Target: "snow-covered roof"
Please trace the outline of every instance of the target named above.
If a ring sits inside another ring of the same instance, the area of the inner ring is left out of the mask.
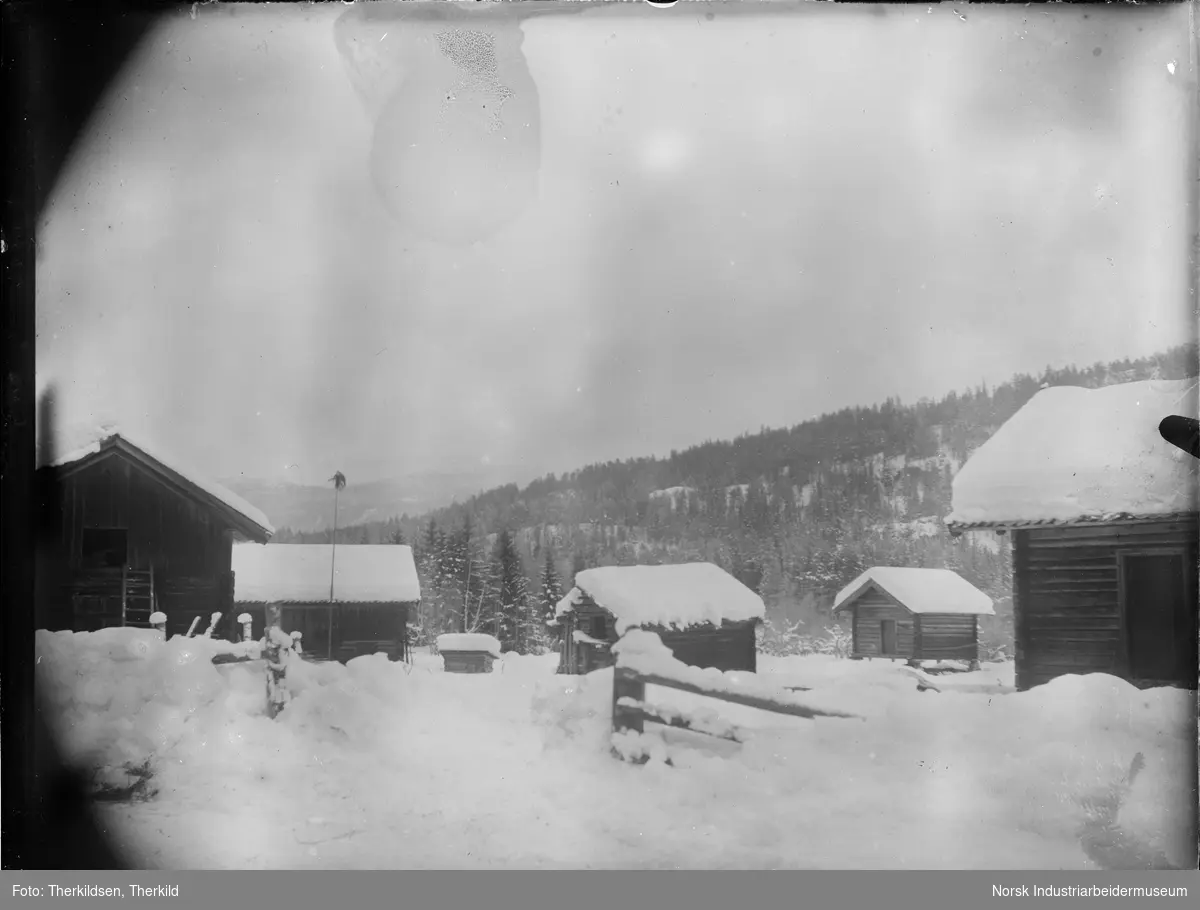
[[[914,614],[949,614],[994,615],[994,608],[991,598],[953,571],[944,569],[904,567],[873,567],[864,572],[837,594],[834,603],[834,611],[849,607],[860,594],[873,587],[879,588]]]
[[[334,552],[330,545],[268,544],[238,544],[233,547],[234,599],[236,603],[329,603],[331,576],[333,581],[333,602],[338,603],[411,603],[421,600],[420,586],[411,548],[404,545],[340,545]]]
[[[189,488],[242,519],[237,530],[251,539],[264,543],[274,534],[274,529],[263,512],[224,487],[206,478],[179,458],[166,454],[162,448],[144,440],[131,438],[127,432],[113,427],[82,428],[65,434],[68,453],[53,460],[52,466],[66,470],[88,459],[110,451],[120,451],[134,458],[172,480]]]
[[[972,455],[953,481],[952,511],[945,521],[951,528],[998,527],[1156,517],[1197,511],[1197,460],[1162,438],[1158,424],[1169,415],[1197,416],[1197,379],[1125,383],[1101,388],[1053,387],[1041,390]]]
[[[556,617],[573,609],[583,593],[615,617],[618,635],[630,628],[643,626],[684,627],[709,623],[720,625],[724,620],[739,621],[763,619],[766,606],[756,593],[719,567],[709,563],[689,563],[676,565],[646,566],[619,566],[588,569],[578,573],[575,580],[576,587],[556,606]]]
[[[482,633],[446,633],[438,636],[436,641],[438,652],[478,652],[487,653],[497,657],[501,656],[501,643],[493,635]]]

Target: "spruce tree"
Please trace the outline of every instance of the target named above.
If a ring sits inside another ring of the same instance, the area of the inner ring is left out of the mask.
[[[553,552],[547,548],[540,583],[538,599],[540,626],[550,637],[557,639],[561,632],[561,627],[552,623],[555,617],[555,610],[564,595],[555,566]]]
[[[505,528],[497,537],[494,553],[495,557],[497,582],[498,637],[505,651],[514,650],[521,654],[530,653],[528,585],[512,533]]]

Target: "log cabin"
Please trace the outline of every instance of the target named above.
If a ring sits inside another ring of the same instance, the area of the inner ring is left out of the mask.
[[[703,668],[756,671],[756,632],[766,613],[761,597],[718,566],[708,563],[693,563],[677,565],[605,567],[584,570],[576,575],[574,588],[557,604],[554,622],[562,628],[562,640],[559,673],[579,676],[614,663],[611,647],[632,627],[655,632],[682,663]]]
[[[382,651],[392,660],[409,660],[408,622],[420,603],[420,585],[411,548],[403,545],[324,545],[276,544],[265,546],[245,544],[234,547],[233,558],[235,608],[250,615],[253,639],[262,637],[267,603],[279,604],[281,611],[281,627],[286,633],[301,632],[305,655],[312,659],[344,661]]]
[[[1143,687],[1176,686],[1195,688],[1197,676],[1197,560],[1198,516],[1197,461],[1162,438],[1157,426],[1168,415],[1198,413],[1196,379],[1126,383],[1095,389],[1052,387],[1041,390],[970,457],[953,481],[951,514],[945,519],[951,534],[984,529],[1012,536],[1015,671],[1017,689],[1026,690],[1067,674],[1106,673]]]
[[[167,615],[167,635],[185,634],[195,618],[206,628],[212,613],[231,614],[233,595],[231,555],[236,540],[265,544],[274,533],[269,521],[257,508],[141,440],[135,442],[113,427],[75,435],[70,453],[41,466],[52,473],[61,499],[61,563],[53,579],[48,579],[46,626],[52,630],[92,631],[113,626],[150,627],[150,616],[158,611]]]
[[[834,613],[847,613],[851,620],[853,658],[903,659],[910,662],[952,660],[973,662],[978,660],[979,617],[995,615],[991,598],[953,571],[944,569],[901,567],[875,567],[867,570],[838,593],[834,603]]]

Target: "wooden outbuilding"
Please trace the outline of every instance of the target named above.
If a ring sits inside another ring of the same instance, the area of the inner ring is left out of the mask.
[[[835,598],[834,612],[849,614],[852,631],[852,657],[902,659],[912,662],[948,660],[978,661],[978,617],[995,614],[992,599],[953,571],[942,569],[903,567],[874,567],[866,571],[844,588]]]
[[[233,601],[231,558],[235,540],[265,544],[274,532],[266,517],[250,504],[141,440],[135,443],[123,432],[108,427],[76,435],[71,441],[77,448],[40,469],[55,472],[62,497],[62,550],[65,564],[61,584],[46,592],[49,609],[45,622],[53,630],[91,631],[112,626],[150,627],[150,615],[160,611],[168,616],[167,635],[185,634],[196,617],[205,628],[214,612],[230,615]]]
[[[692,563],[675,565],[602,567],[585,570],[576,575],[574,588],[557,604],[555,620],[563,629],[559,673],[579,675],[614,664],[611,648],[628,629],[637,628],[656,633],[679,661],[695,667],[756,672],[756,629],[765,616],[765,606],[760,596],[718,566],[708,563]]]
[[[262,637],[267,603],[280,604],[282,629],[288,633],[301,632],[305,652],[310,658],[346,661],[359,656],[381,652],[394,661],[409,658],[408,622],[420,603],[420,585],[411,548],[403,545],[321,545],[277,544],[262,546],[247,544],[233,548],[234,598],[237,610],[251,615],[252,638]]]
[[[1197,380],[1133,382],[1096,389],[1053,387],[1040,391],[972,455],[953,482],[953,510],[946,523],[952,534],[984,529],[1012,536],[1016,688],[1026,690],[1065,674],[1107,673],[1144,687],[1167,685],[1197,687],[1197,541],[1200,534],[1196,460],[1160,437],[1159,423],[1170,414],[1197,414]]]
[[[492,635],[481,633],[449,633],[438,636],[436,643],[438,654],[443,658],[445,673],[492,673],[494,661],[501,658],[501,643]]]

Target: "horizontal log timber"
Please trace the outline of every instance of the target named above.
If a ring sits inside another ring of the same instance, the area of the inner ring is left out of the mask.
[[[1103,570],[1089,569],[1076,571],[1064,570],[1045,570],[1041,571],[1031,579],[1031,586],[1039,589],[1061,585],[1102,587],[1115,585],[1118,574],[1114,559],[1112,567]]]
[[[717,690],[659,675],[636,672],[635,677],[645,685],[657,685],[776,713],[810,719],[817,717],[829,717],[850,718],[856,716],[848,713],[812,708],[807,706],[782,704],[769,698],[745,693],[737,693],[721,690]]]
[[[1029,566],[1035,567],[1041,571],[1072,571],[1081,570],[1090,571],[1110,569],[1115,570],[1115,559],[1110,548],[1091,548],[1065,551],[1039,549],[1030,552],[1026,561]]]
[[[1029,628],[1031,633],[1038,634],[1054,634],[1058,640],[1119,640],[1121,630],[1119,624],[1087,625],[1058,621],[1060,622],[1046,621],[1039,616],[1039,621],[1030,623]]]
[[[1088,525],[1066,526],[1043,528],[1031,528],[1027,531],[1031,547],[1041,546],[1052,541],[1073,540],[1107,540],[1126,537],[1140,539],[1157,536],[1194,534],[1197,528],[1197,520],[1170,520],[1121,523],[1117,522],[1092,526]]]

